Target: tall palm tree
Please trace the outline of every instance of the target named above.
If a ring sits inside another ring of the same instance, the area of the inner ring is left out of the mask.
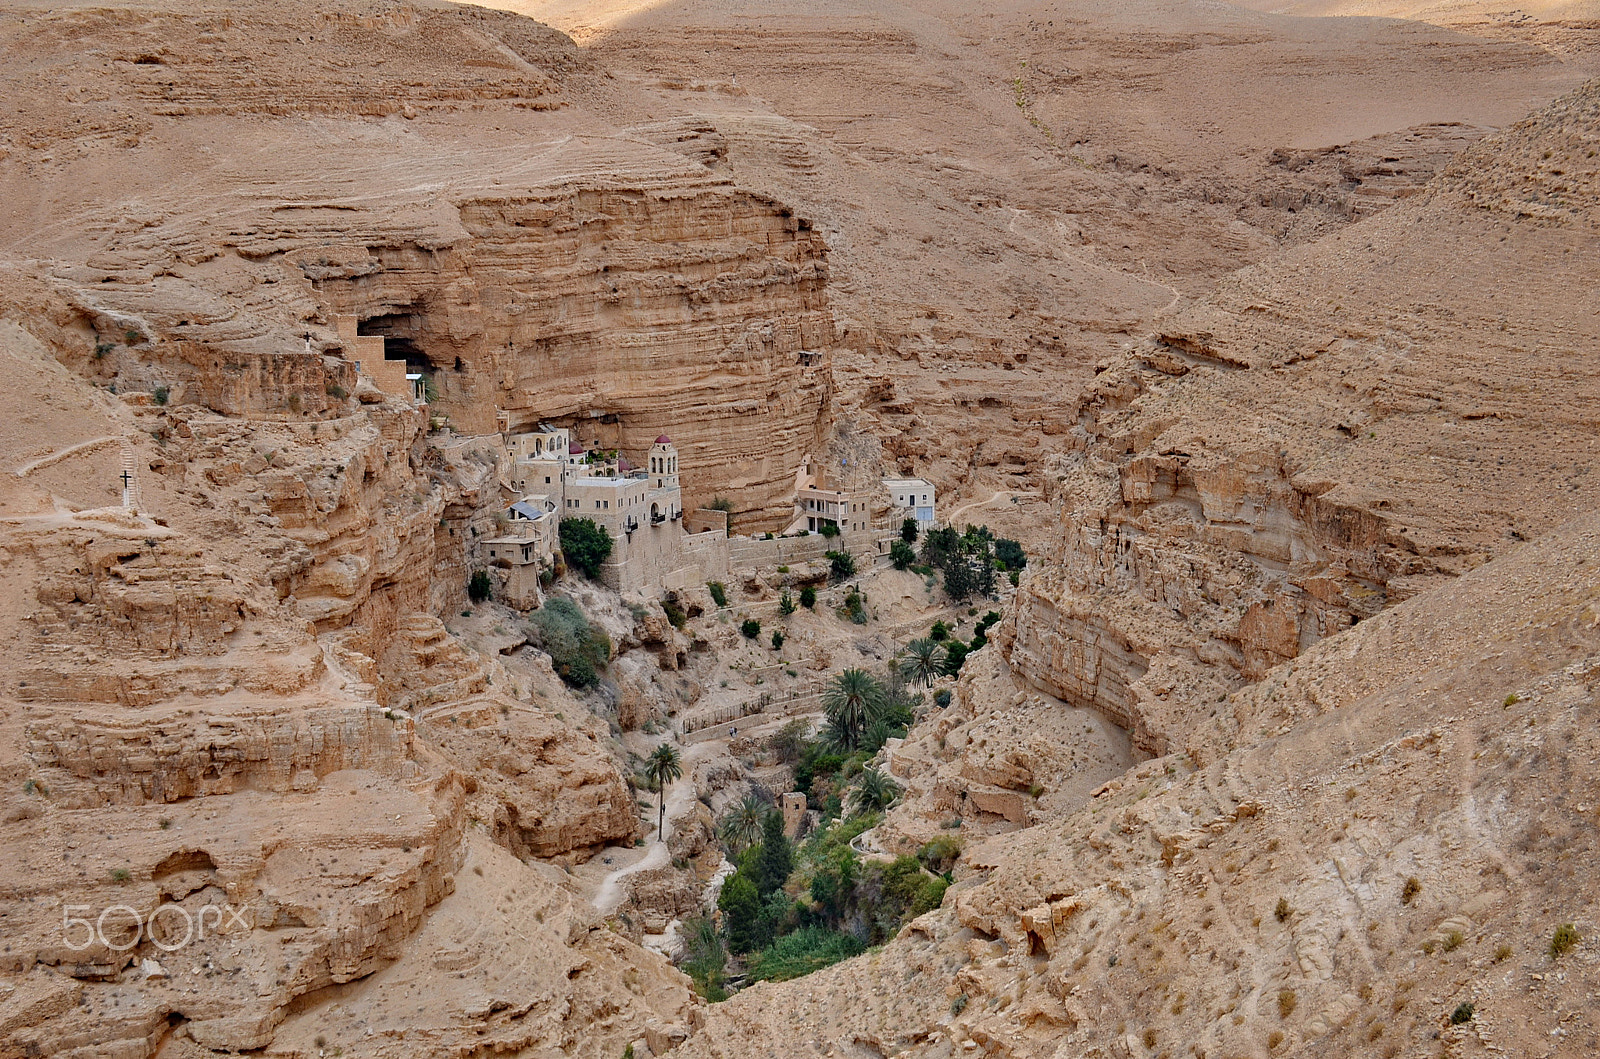
[[[681,777],[683,773],[679,751],[670,744],[664,742],[647,758],[645,768],[646,774],[658,787],[659,797],[658,820],[658,840],[664,841],[664,812],[666,787],[669,783]]]
[[[940,644],[930,638],[923,638],[910,641],[906,648],[906,653],[900,663],[900,671],[903,678],[915,684],[928,685],[941,674],[944,660],[944,650]]]
[[[823,697],[822,704],[830,722],[852,749],[858,744],[862,733],[871,719],[882,711],[884,703],[884,690],[877,680],[864,670],[851,667],[837,676]]]
[[[899,791],[898,785],[878,769],[868,767],[862,771],[860,784],[851,791],[851,802],[855,812],[861,814],[884,809],[892,802]]]
[[[760,839],[764,820],[770,808],[755,794],[749,794],[725,814],[721,827],[722,836],[735,855]]]

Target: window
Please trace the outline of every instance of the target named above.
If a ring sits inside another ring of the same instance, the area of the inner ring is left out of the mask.
[[[545,476],[545,483],[550,485],[552,480],[550,476]]]

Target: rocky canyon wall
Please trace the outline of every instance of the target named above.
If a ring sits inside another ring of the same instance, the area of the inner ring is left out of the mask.
[[[827,295],[826,247],[808,223],[774,201],[714,183],[636,187],[560,189],[509,199],[476,198],[459,204],[466,238],[448,247],[391,246],[335,247],[297,256],[325,305],[365,318],[364,332],[389,336],[391,351],[430,373],[439,396],[432,407],[468,433],[529,429],[544,421],[570,426],[575,438],[641,455],[661,433],[671,435],[682,454],[683,480],[689,508],[726,495],[752,528],[776,528],[789,512],[794,474],[803,455],[816,449],[825,434],[834,333]]]
[[[1469,151],[1422,196],[1352,230],[1239,273],[1210,298],[1163,321],[1156,336],[1103,365],[1081,399],[1072,452],[1054,462],[1048,485],[1061,517],[1060,567],[1024,585],[1014,630],[1000,634],[1009,658],[1024,677],[1078,702],[1098,695],[1108,713],[1131,725],[1147,750],[1207,752],[1221,696],[1378,611],[1478,566],[1600,498],[1592,457],[1593,401],[1600,379],[1579,353],[1599,338],[1585,259],[1594,244],[1596,90],[1591,86]]]

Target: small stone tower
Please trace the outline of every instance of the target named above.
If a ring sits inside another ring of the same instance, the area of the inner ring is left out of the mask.
[[[678,452],[670,437],[661,434],[649,451],[647,467],[652,489],[680,489],[678,466]]]

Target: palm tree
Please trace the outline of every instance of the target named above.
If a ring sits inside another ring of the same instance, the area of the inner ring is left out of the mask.
[[[851,801],[854,811],[858,814],[868,813],[886,808],[900,791],[898,785],[876,768],[863,769],[860,784],[851,791]]]
[[[770,808],[755,794],[747,794],[743,800],[727,812],[721,826],[722,837],[735,855],[760,839],[764,820]]]
[[[666,787],[671,782],[681,777],[683,773],[679,751],[668,743],[663,742],[648,758],[645,767],[646,775],[658,786],[659,798],[658,821],[658,840],[664,841],[664,812]]]
[[[935,641],[930,638],[914,639],[907,645],[905,657],[900,661],[900,671],[903,678],[915,684],[928,685],[941,674],[944,660],[944,649]]]
[[[861,734],[871,719],[883,710],[884,691],[880,683],[863,669],[851,668],[838,675],[823,697],[822,704],[832,726],[852,750],[859,742]]]

